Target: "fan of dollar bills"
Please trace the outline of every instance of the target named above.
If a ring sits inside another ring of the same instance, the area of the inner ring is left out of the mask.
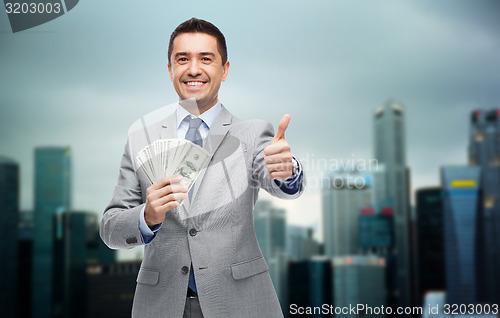
[[[166,176],[180,175],[184,178],[180,183],[184,184],[190,189],[196,180],[201,170],[207,165],[210,155],[206,150],[190,141],[183,139],[160,139],[145,147],[138,152],[137,160],[139,167],[146,176],[151,184],[161,179]]]

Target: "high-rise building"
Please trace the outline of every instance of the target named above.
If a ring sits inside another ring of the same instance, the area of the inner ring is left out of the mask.
[[[381,106],[376,108],[374,116],[375,159],[380,163],[385,165],[386,195],[386,201],[391,202],[390,206],[394,208],[394,223],[395,245],[394,253],[397,270],[397,294],[399,306],[408,306],[410,303],[410,259],[409,254],[410,240],[409,233],[410,227],[409,204],[408,171],[406,165],[406,152],[405,135],[404,112],[403,106],[398,102],[391,99]]]
[[[266,259],[286,251],[286,214],[284,210],[273,207],[270,201],[262,200],[258,200],[255,206],[254,213],[254,222],[256,234],[261,251]]]
[[[287,225],[287,231],[286,248],[288,257],[290,261],[300,261],[308,259],[315,255],[319,255],[319,244],[313,237],[313,229],[311,228],[293,225]]]
[[[45,147],[35,149],[35,193],[33,259],[33,266],[32,313],[34,318],[38,317],[42,318],[53,317],[53,307],[54,291],[53,286],[54,274],[54,216],[70,209],[71,205],[71,180],[70,147]],[[61,310],[55,307],[56,312]]]
[[[364,207],[360,209],[359,222],[359,247],[365,252],[377,254],[387,254],[392,249],[394,240],[393,229],[394,225],[393,214],[393,209],[389,207],[382,207],[378,213],[377,212],[374,207]]]
[[[300,307],[304,308],[311,307],[317,307],[321,308],[323,304],[333,304],[332,271],[331,259],[321,256],[315,256],[307,260],[297,261],[293,261],[289,263],[288,279],[289,283],[289,308],[296,308]],[[315,314],[309,315],[309,317],[324,317],[320,311]],[[290,306],[295,305],[295,307]]]
[[[440,187],[420,189],[416,191],[417,245],[417,263],[419,279],[418,280],[418,300],[421,305],[424,301],[424,298],[428,291],[445,290],[446,286],[445,275],[444,225],[443,192]]]
[[[359,241],[360,255],[367,255],[376,256],[385,259],[385,276],[386,304],[393,307],[397,305],[396,297],[397,287],[397,271],[394,254],[394,213],[391,207],[378,204],[380,207],[376,208],[368,206],[360,209],[359,224]]]
[[[61,274],[54,277],[54,318],[61,317],[71,318],[86,317],[86,310],[87,282],[86,269],[88,264],[110,264],[116,261],[115,251],[108,248],[101,240],[98,231],[99,227],[97,215],[94,213],[81,211],[65,211],[64,213],[55,215],[54,220],[55,225],[54,238],[55,245],[54,252],[54,271]]]
[[[323,229],[325,253],[328,257],[349,255],[358,253],[359,245],[358,241],[359,235],[358,236],[359,223],[358,225],[359,212],[362,207],[374,205],[373,174],[375,173],[355,170],[343,170],[333,172],[325,180],[322,189]]]
[[[18,229],[19,201],[19,167],[17,163],[5,157],[0,157],[0,205],[1,209],[0,218],[0,240],[3,242],[0,245],[0,287],[0,312],[3,317],[16,317],[18,264],[17,265],[18,251],[18,243],[17,245]]]
[[[443,191],[444,223],[444,240],[447,304],[475,304],[477,300],[476,268],[477,208],[482,202],[482,196],[480,190],[480,168],[471,166],[451,166],[441,168],[441,179]]]
[[[498,270],[500,266],[500,240],[498,240],[498,234],[500,230],[500,110],[492,110],[488,111],[476,110],[471,113],[469,148],[469,165],[481,167],[480,187],[482,194],[482,201],[479,205],[477,219],[478,234],[477,241],[477,292],[478,302],[496,304],[500,303],[500,274]]]
[[[260,248],[269,267],[269,273],[273,282],[275,289],[283,310],[286,314],[287,294],[287,263],[288,261],[286,253],[286,215],[285,210],[276,208],[272,206],[271,202],[262,200],[256,202],[254,213],[254,223],[256,234]]]
[[[86,264],[87,283],[86,294],[84,298],[86,310],[86,318],[114,318],[129,317],[132,310],[133,297],[136,286],[136,279],[141,263],[140,261],[128,261],[124,262],[114,263],[108,264],[104,263]]]
[[[22,211],[19,215],[18,249],[18,286],[17,317],[22,318],[31,318],[32,314],[31,310],[32,296],[33,248],[33,233],[34,229],[33,218],[33,211]]]
[[[334,304],[335,307],[355,307],[359,304],[363,304],[371,308],[385,306],[386,291],[385,286],[385,259],[375,256],[346,256],[344,257],[334,257],[332,261],[333,268]],[[342,317],[356,317],[360,316],[369,317],[381,317],[381,312],[365,311],[352,315],[353,314],[342,315]]]

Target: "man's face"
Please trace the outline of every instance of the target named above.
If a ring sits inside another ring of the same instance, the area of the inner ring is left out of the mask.
[[[177,36],[173,43],[171,62],[168,66],[170,78],[181,101],[194,98],[196,100],[200,113],[206,111],[216,103],[219,89],[222,81],[225,81],[228,73],[229,64],[228,60],[223,66],[221,56],[218,51],[216,38],[207,34],[201,33],[185,33]]]

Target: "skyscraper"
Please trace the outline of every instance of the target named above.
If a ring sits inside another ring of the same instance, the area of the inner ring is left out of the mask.
[[[498,234],[500,230],[500,110],[492,110],[488,111],[476,110],[471,113],[469,149],[469,164],[481,168],[480,186],[484,200],[479,205],[477,213],[478,238],[477,245],[477,283],[478,301],[493,304],[500,304],[500,274],[498,270],[500,266],[500,240],[498,240]]]
[[[256,203],[254,214],[254,221],[256,233],[260,247],[264,257],[269,258],[281,253],[285,252],[286,246],[286,215],[284,210],[273,207],[270,201],[261,200]]]
[[[55,272],[61,273],[54,278],[54,307],[58,309],[53,316],[55,318],[62,317],[71,318],[86,317],[87,289],[87,283],[86,266],[92,264],[108,264],[116,262],[115,251],[108,248],[102,241],[99,236],[98,229],[99,228],[97,214],[83,211],[66,211],[62,214],[58,214],[54,216],[56,226],[54,236],[54,266]]]
[[[288,278],[289,284],[289,304],[298,307],[320,307],[324,304],[333,304],[332,269],[331,259],[323,256],[315,256],[307,260],[289,262],[289,274]],[[322,314],[318,313],[307,317],[326,317]]]
[[[379,165],[375,160],[375,163],[370,162],[368,165],[360,166],[360,169],[353,167],[329,172],[323,183],[322,193],[323,230],[325,255],[329,257],[349,255],[356,254],[359,250],[359,221],[359,212],[362,207],[371,206],[380,206],[384,204],[385,194],[385,165]]]
[[[270,201],[261,200],[256,203],[254,211],[254,223],[256,234],[260,248],[269,267],[269,273],[273,282],[276,292],[281,304],[283,311],[286,312],[287,296],[287,267],[286,265],[288,261],[286,253],[286,215],[284,210],[273,207]]]
[[[394,215],[392,207],[385,206],[379,204],[380,208],[376,209],[373,207],[364,207],[360,209],[359,224],[359,240],[360,254],[365,255],[376,256],[385,259],[385,277],[386,305],[394,307],[397,306],[397,269],[395,265],[394,248]]]
[[[332,261],[333,268],[334,306],[341,307],[357,306],[359,304],[363,304],[372,308],[377,307],[379,308],[385,304],[385,259],[374,256],[346,256],[344,257],[334,257]],[[356,317],[360,316],[377,317],[381,313],[365,312],[364,313],[342,315],[337,315],[344,317]]]
[[[32,314],[32,283],[33,261],[33,232],[34,228],[33,219],[33,211],[22,211],[19,215],[18,251],[18,292],[17,309],[18,307],[17,317],[22,318],[31,318]]]
[[[298,261],[305,260],[315,255],[319,255],[319,244],[313,237],[313,229],[305,227],[293,225],[287,226],[287,230],[286,249],[289,260]]]
[[[427,291],[445,290],[446,283],[445,276],[444,224],[443,196],[441,187],[427,188],[416,190],[417,240],[417,263],[419,279],[418,294],[418,299],[419,305],[423,303]]]
[[[127,261],[118,263],[104,264],[99,263],[95,264],[88,264],[86,267],[87,280],[86,301],[86,318],[129,317],[132,310],[132,306],[137,276],[141,263],[140,261]]]
[[[359,217],[359,246],[365,253],[373,253],[377,255],[385,255],[392,249],[394,240],[393,229],[393,209],[389,207],[382,207],[378,214],[373,207],[365,207],[360,209],[361,214]]]
[[[323,222],[323,230],[325,251],[325,255],[329,257],[350,255],[358,253],[358,220],[360,208],[369,205],[373,205],[373,197],[371,177],[368,173],[355,170],[342,170],[331,173],[329,178],[326,178],[322,188]]]
[[[33,304],[32,308],[33,316],[42,318],[54,316],[52,307],[54,290],[53,291],[54,244],[54,216],[70,209],[71,205],[71,178],[70,147],[45,147],[35,149],[35,198],[34,221],[33,264],[33,283],[32,298]]]
[[[18,229],[19,201],[19,167],[17,163],[4,157],[0,157],[0,205],[1,209],[0,218],[0,239],[2,243],[0,246],[0,287],[0,312],[3,317],[16,317],[17,291],[17,269],[18,243],[17,245]]]
[[[451,166],[442,168],[441,173],[443,191],[444,215],[445,261],[447,304],[475,304],[477,300],[476,293],[477,289],[476,280],[476,241],[477,209],[482,200],[480,190],[480,168],[468,166]]]
[[[407,177],[404,113],[403,106],[398,102],[391,99],[381,106],[375,109],[374,118],[375,158],[381,163],[385,165],[386,193],[386,200],[390,202],[394,210],[395,258],[397,270],[398,302],[400,306],[408,306],[410,302],[410,266],[409,249],[410,245],[409,234],[410,229],[408,176]]]

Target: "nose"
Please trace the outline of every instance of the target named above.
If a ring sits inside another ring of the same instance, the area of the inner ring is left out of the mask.
[[[196,76],[201,75],[201,70],[199,62],[195,59],[193,60],[192,60],[189,66],[188,73],[188,75],[192,76]]]

